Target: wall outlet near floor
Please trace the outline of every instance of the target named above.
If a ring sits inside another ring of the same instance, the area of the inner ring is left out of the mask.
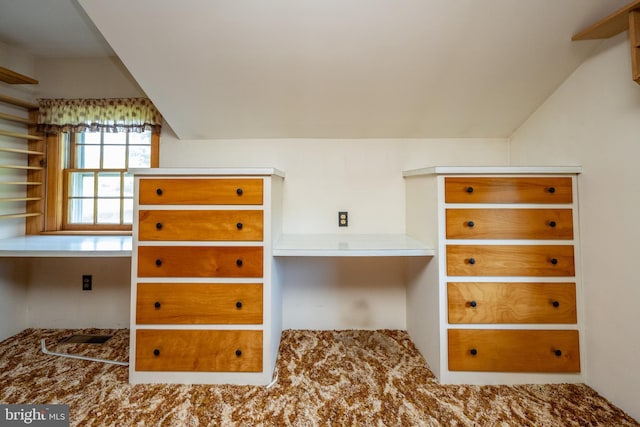
[[[348,225],[348,212],[346,211],[342,211],[338,212],[338,220],[339,218],[338,225],[340,227],[347,227]]]
[[[92,275],[83,275],[82,278],[82,290],[85,291],[91,291],[92,289]]]

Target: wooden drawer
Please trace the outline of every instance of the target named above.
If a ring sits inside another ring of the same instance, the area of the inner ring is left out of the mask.
[[[448,304],[448,317],[449,323],[457,324],[464,323],[562,323],[573,324],[577,323],[576,306],[576,292],[574,283],[534,283],[456,282],[447,284]]]
[[[562,203],[567,204],[572,202],[572,179],[568,177],[446,177],[445,182],[445,203]]]
[[[263,201],[263,181],[259,179],[220,178],[216,179],[181,179],[162,178],[158,179],[141,179],[139,187],[139,201],[141,205],[151,204],[170,205],[191,204],[195,205],[212,204],[245,205],[261,205]]]
[[[448,356],[449,370],[454,371],[526,372],[573,373],[580,372],[579,342],[578,331],[574,330],[469,330],[449,329],[448,334]]]
[[[452,276],[529,276],[552,277],[575,276],[574,257],[574,249],[572,245],[447,245],[447,275]]]
[[[227,246],[217,247],[201,246],[138,246],[138,277],[145,277],[263,277],[263,247]]]
[[[573,217],[571,209],[446,209],[446,238],[451,239],[524,239],[573,240]]]
[[[137,283],[136,320],[137,324],[261,324],[263,320],[263,284],[220,284],[198,283]]]
[[[262,372],[262,331],[212,330],[136,330],[136,371],[178,371],[243,372]]]
[[[139,241],[263,241],[263,211],[259,210],[140,210],[139,215]]]

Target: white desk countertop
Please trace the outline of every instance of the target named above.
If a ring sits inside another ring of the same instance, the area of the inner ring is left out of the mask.
[[[273,256],[337,257],[374,256],[433,256],[436,252],[422,243],[404,234],[282,234],[273,249]]]
[[[0,239],[0,257],[130,257],[132,252],[132,236],[86,236],[76,235],[72,236],[52,235],[34,235]]]
[[[417,240],[402,234],[285,234],[280,237],[273,248],[273,256],[336,257],[422,256],[433,256],[435,252]],[[41,236],[28,236],[0,239],[0,257],[130,257],[132,252],[132,236],[77,236],[43,235]]]

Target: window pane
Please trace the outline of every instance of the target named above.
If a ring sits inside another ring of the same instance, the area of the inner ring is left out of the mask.
[[[69,204],[69,223],[80,224],[93,224],[93,199],[70,199]]]
[[[94,197],[94,172],[72,172],[69,179],[70,183],[69,194],[72,197]]]
[[[126,197],[133,197],[134,182],[133,175],[128,173],[125,173],[124,179],[124,183],[123,196]]]
[[[105,132],[104,135],[104,144],[109,145],[115,144],[126,145],[126,141],[127,133],[123,132],[114,133],[110,132]]]
[[[82,132],[76,134],[76,144],[88,144],[101,145],[101,132]]]
[[[61,142],[63,146],[64,153],[65,153],[63,161],[63,168],[69,168],[71,163],[70,143],[70,133],[63,133],[61,136]]]
[[[68,188],[69,200],[68,224],[131,224],[133,220],[133,204],[134,183],[133,176],[126,172],[126,168],[147,168],[151,166],[151,131],[140,133],[117,132],[91,132],[77,133],[73,140],[70,136],[65,141],[75,140],[75,151],[68,151],[73,146],[69,141],[66,145],[65,168],[75,168],[85,170],[81,172],[69,172]],[[105,169],[112,170],[105,173]]]
[[[95,169],[100,168],[100,146],[88,145],[78,145],[77,148],[76,164],[78,169]]]
[[[126,146],[104,146],[103,151],[103,168],[108,169],[122,169],[126,168]]]
[[[99,224],[120,224],[120,199],[98,199],[97,204],[98,205],[97,222]]]
[[[98,175],[98,197],[120,197],[120,173],[116,172],[115,173],[100,172]]]
[[[151,143],[151,131],[147,131],[145,132],[140,132],[142,133],[134,132],[130,132],[129,135],[129,144],[132,145],[150,145]]]
[[[128,167],[133,168],[135,167],[142,168],[150,167],[151,147],[149,146],[129,146],[129,160]]]
[[[124,199],[123,202],[123,209],[124,207],[123,215],[124,215],[123,219],[123,223],[128,224],[134,223],[133,222],[133,200],[132,198],[130,199]]]

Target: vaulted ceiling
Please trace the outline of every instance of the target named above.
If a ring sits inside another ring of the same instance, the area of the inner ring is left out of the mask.
[[[181,139],[244,138],[401,138],[424,137],[508,137],[603,42],[599,41],[571,42],[571,35],[625,4],[626,0],[211,0],[76,0],[65,0],[79,10],[88,28],[97,28],[176,133]]]

